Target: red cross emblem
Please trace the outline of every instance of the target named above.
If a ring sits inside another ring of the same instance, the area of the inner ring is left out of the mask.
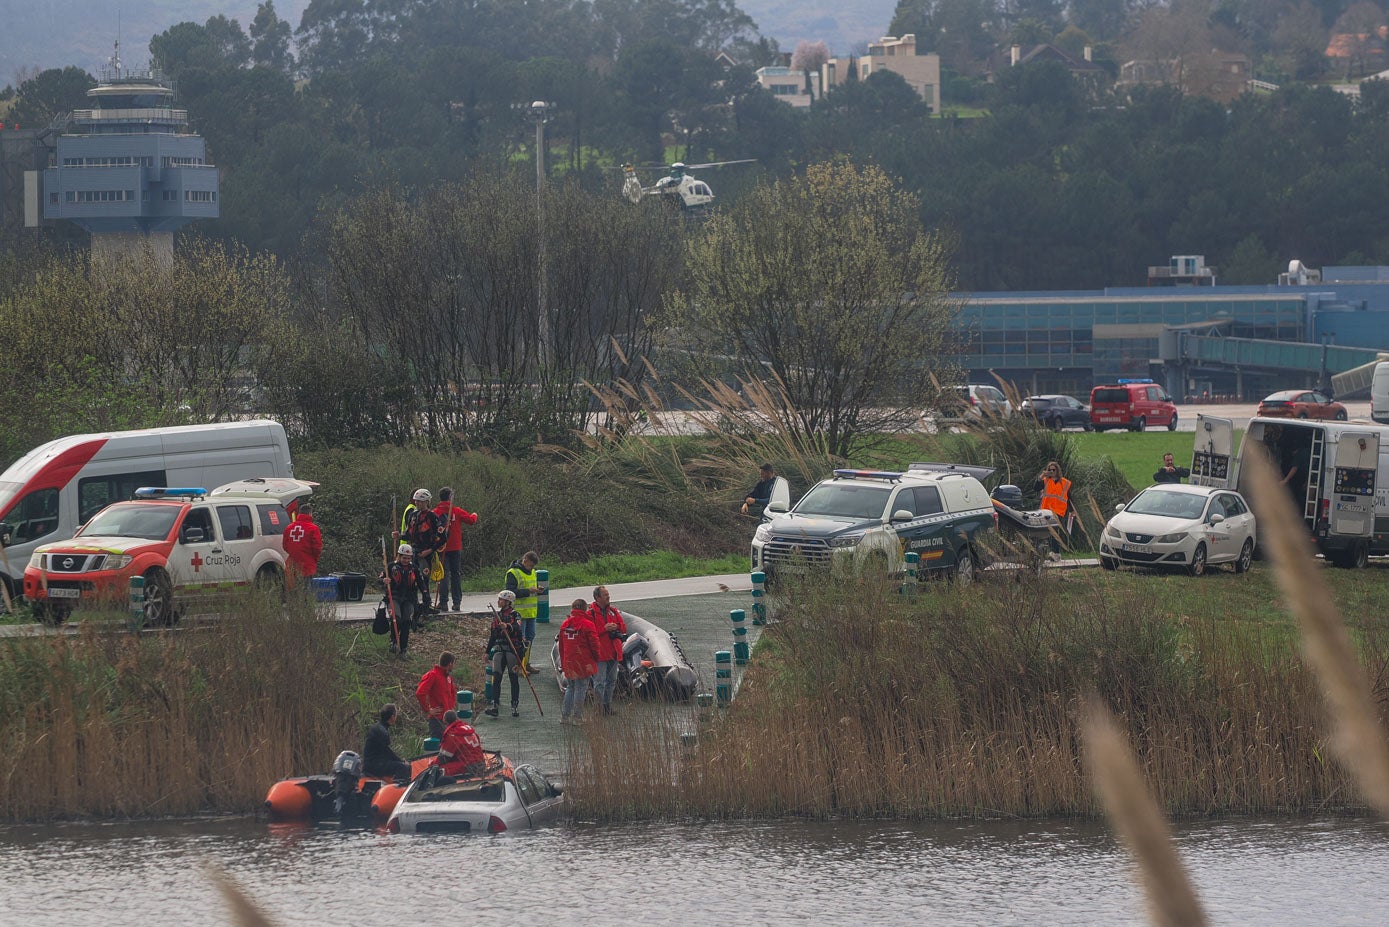
[[[199,572],[201,565],[205,562],[198,552],[196,552],[190,562],[194,569],[195,573]]]
[[[305,531],[302,525],[296,523],[291,526],[289,530],[289,540],[296,543],[303,542],[305,535]]]

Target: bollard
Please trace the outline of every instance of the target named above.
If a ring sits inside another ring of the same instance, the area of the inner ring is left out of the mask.
[[[490,661],[484,663],[484,677],[485,681],[484,694],[485,702],[489,705],[495,702],[500,702],[493,692],[494,683],[494,679],[490,669]]]
[[[129,582],[129,603],[130,609],[129,624],[130,630],[139,630],[144,626],[145,620],[145,578],[141,576],[132,576]]]
[[[908,552],[905,556],[905,570],[904,581],[900,591],[904,595],[911,597],[915,596],[918,591],[919,567],[920,555],[916,552]]]
[[[550,623],[549,608],[549,575],[548,570],[537,569],[535,573],[538,592],[536,621],[540,623]]]
[[[456,709],[460,720],[470,722],[474,716],[473,707],[474,693],[470,690],[459,690],[456,696]]]
[[[712,710],[713,706],[714,696],[709,693],[700,693],[696,695],[697,715],[698,722],[706,723],[712,720],[713,714]]]
[[[734,641],[733,650],[734,661],[737,666],[744,666],[748,663],[750,650],[747,640],[747,628],[744,622],[746,615],[743,609],[735,609],[730,611]]]
[[[435,737],[427,737],[423,743],[423,751],[426,753],[438,751],[440,744],[440,739]]]
[[[732,702],[732,655],[730,651],[717,651],[715,655],[716,665],[716,699],[719,706],[725,706]]]
[[[680,742],[683,747],[690,748],[697,746],[698,740],[697,734],[693,732],[683,732],[680,736]]]
[[[765,588],[766,576],[761,570],[751,573],[753,603],[752,608],[754,625],[764,625],[766,621]]]

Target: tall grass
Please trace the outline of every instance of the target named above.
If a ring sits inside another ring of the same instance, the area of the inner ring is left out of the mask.
[[[1099,808],[1086,786],[1080,760],[1080,708],[1092,692],[1113,708],[1163,809],[1183,813],[1287,811],[1353,802],[1345,774],[1325,763],[1315,682],[1283,634],[1266,634],[1258,624],[1225,621],[1215,614],[1178,617],[1142,586],[1107,584],[1102,577],[1071,585],[1069,595],[1059,595],[1055,578],[1023,576],[959,588],[934,583],[914,602],[879,586],[787,591],[778,622],[767,627],[736,702],[720,721],[702,728],[698,749],[690,753],[658,726],[598,750],[578,744],[569,794],[583,817],[663,815],[731,816],[784,814],[890,816],[1093,814]],[[1372,633],[1362,640],[1368,658],[1383,663],[1385,642]],[[620,777],[626,794],[615,802],[606,783]]]
[[[0,761],[0,820],[29,820],[68,816],[127,816],[180,814],[209,809],[246,811],[258,806],[268,785],[291,770],[323,768],[332,758],[325,750],[360,736],[355,715],[339,699],[339,650],[333,624],[317,619],[312,603],[296,598],[287,607],[253,594],[230,603],[228,617],[207,627],[139,636],[100,630],[95,622],[85,623],[77,635],[8,639],[0,645],[0,739],[7,747]]]

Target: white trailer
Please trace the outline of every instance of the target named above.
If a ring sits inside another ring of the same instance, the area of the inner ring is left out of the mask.
[[[1252,418],[1236,454],[1232,421],[1198,414],[1191,480],[1193,484],[1233,488],[1247,494],[1247,482],[1241,479],[1241,462],[1253,453],[1264,452],[1281,474],[1321,555],[1338,566],[1363,567],[1371,554],[1389,554],[1389,427],[1367,422],[1319,422],[1273,418]]]

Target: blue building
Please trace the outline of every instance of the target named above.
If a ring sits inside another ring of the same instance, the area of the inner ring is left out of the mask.
[[[148,245],[164,260],[172,257],[173,233],[192,220],[218,217],[218,170],[207,161],[205,140],[189,130],[187,111],[173,108],[173,86],[156,71],[121,69],[119,57],[113,57],[110,68],[102,74],[97,86],[87,92],[93,107],[69,113],[43,180],[43,218],[74,221],[92,234],[93,254],[125,254]]]
[[[957,364],[968,372],[969,382],[990,382],[994,373],[1026,392],[1062,392],[1084,397],[1093,385],[1122,378],[1153,378],[1176,397],[1209,393],[1254,400],[1277,389],[1315,385],[1373,361],[1379,351],[1389,352],[1389,268],[1326,268],[1322,280],[1263,286],[1112,287],[1099,291],[1047,291],[956,294],[964,302],[957,324]]]

